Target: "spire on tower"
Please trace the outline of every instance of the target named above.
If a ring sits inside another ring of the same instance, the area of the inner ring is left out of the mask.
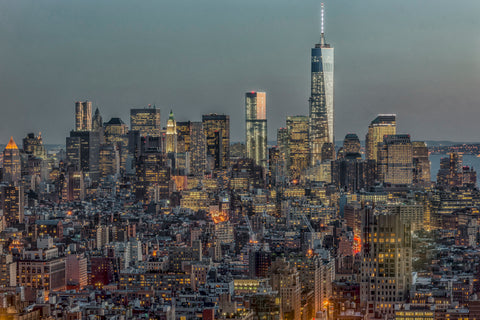
[[[326,42],[325,41],[324,24],[324,3],[321,3],[321,36],[320,43],[322,46],[325,45]]]

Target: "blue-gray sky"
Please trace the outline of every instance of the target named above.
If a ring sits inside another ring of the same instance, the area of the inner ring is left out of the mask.
[[[28,132],[42,131],[46,143],[63,143],[74,124],[74,101],[90,99],[99,107],[105,121],[117,115],[129,124],[129,108],[154,103],[161,108],[164,122],[170,108],[174,110],[177,120],[200,120],[202,114],[209,112],[225,113],[231,116],[232,140],[244,140],[244,91],[263,90],[267,92],[269,140],[274,140],[276,128],[284,126],[286,115],[308,113],[310,47],[319,39],[319,0],[81,0],[0,0],[0,142],[7,142],[11,134],[19,141]],[[410,0],[396,1],[374,0],[326,0],[326,40],[334,46],[336,55],[335,92],[336,138],[341,140],[347,132],[356,132],[363,138],[369,122],[378,113],[398,113],[398,132],[411,133],[414,139],[447,139],[461,141],[480,141],[478,125],[480,118],[480,0]]]

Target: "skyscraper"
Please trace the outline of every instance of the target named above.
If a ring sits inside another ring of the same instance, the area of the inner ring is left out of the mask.
[[[412,184],[413,180],[413,163],[412,144],[410,140],[410,135],[402,134],[397,135],[386,135],[384,138],[384,142],[378,145],[377,167],[380,180],[385,183],[394,185],[403,184]]]
[[[10,185],[8,186],[2,186],[0,190],[1,200],[1,208],[3,211],[3,215],[5,218],[6,227],[10,227],[18,223],[23,223],[24,217],[24,192],[22,186],[16,186]]]
[[[293,179],[299,179],[303,171],[308,167],[309,161],[309,151],[308,136],[309,120],[307,116],[288,116],[286,121],[287,125],[288,135],[287,160],[287,165],[290,176]]]
[[[266,108],[266,92],[256,92],[252,91],[245,94],[245,109],[246,131],[246,146],[247,158],[253,159],[257,165],[265,167],[267,166],[267,131]]]
[[[362,307],[366,308],[369,319],[376,318],[386,319],[392,317],[396,304],[404,303],[408,297],[411,284],[412,270],[412,247],[410,226],[402,222],[400,213],[380,208],[371,209],[367,207],[362,222],[362,253],[360,298]]]
[[[414,184],[427,185],[431,182],[430,167],[430,162],[429,157],[428,148],[425,142],[421,141],[412,141],[413,164],[414,168],[413,180]]]
[[[147,108],[130,109],[131,131],[139,131],[141,136],[160,136],[161,126],[160,109],[158,109],[154,106],[150,106]]]
[[[78,101],[75,103],[75,130],[78,131],[91,131],[92,129],[92,102],[87,100],[87,101],[82,102]]]
[[[230,145],[230,119],[228,115],[208,114],[202,116],[203,129],[206,137],[207,151],[207,156],[212,157],[214,161],[214,165],[215,169],[228,167],[229,163]]]
[[[191,122],[190,131],[189,137],[190,137],[189,147],[190,157],[190,172],[195,176],[203,176],[206,170],[206,138],[204,133],[203,126],[202,122]]]
[[[176,153],[177,151],[177,130],[176,123],[173,112],[172,110],[169,115],[169,118],[167,122],[166,141],[166,153]]]
[[[396,135],[396,114],[379,114],[371,123],[368,128],[368,131],[366,137],[366,158],[370,160],[377,160],[377,156],[378,144],[383,142],[384,135]]]
[[[334,143],[334,48],[325,42],[324,23],[324,12],[322,3],[321,20],[321,34],[320,41],[311,51],[311,95],[309,101],[309,113],[310,117],[309,132],[311,159],[311,163],[314,164],[323,160],[321,156],[323,144],[327,142]]]
[[[21,178],[21,162],[19,150],[12,136],[10,140],[6,146],[3,153],[3,181],[4,181],[10,184],[18,184]]]

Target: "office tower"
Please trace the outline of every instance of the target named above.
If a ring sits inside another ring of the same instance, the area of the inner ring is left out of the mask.
[[[5,220],[6,226],[9,227],[19,223],[23,223],[24,215],[24,194],[22,186],[7,185],[9,186],[1,186],[1,202],[3,213]]]
[[[94,115],[92,119],[92,131],[98,132],[99,138],[99,142],[100,144],[104,144],[105,142],[105,136],[104,131],[103,120],[101,116],[98,108],[96,108]]]
[[[413,183],[426,186],[430,183],[431,179],[430,168],[430,164],[428,148],[425,142],[421,141],[414,141],[412,143],[413,165],[414,169],[413,176]]]
[[[26,154],[31,155],[38,158],[45,159],[46,157],[46,152],[40,132],[37,137],[36,135],[35,137],[34,133],[28,133],[26,137],[23,140],[23,150]]]
[[[267,130],[266,107],[266,92],[256,92],[252,91],[245,94],[245,108],[246,130],[246,146],[247,158],[253,159],[257,165],[262,165],[265,169],[267,166]]]
[[[166,141],[166,153],[176,153],[177,151],[177,130],[176,123],[173,112],[172,110],[169,115],[169,118],[167,122]]]
[[[128,153],[128,129],[126,124],[119,118],[111,118],[109,121],[103,124],[104,128],[105,139],[105,143],[115,145],[118,149],[120,160],[120,168],[125,170],[126,161]]]
[[[348,153],[345,157],[332,162],[332,182],[339,187],[345,190],[353,192],[365,189],[375,184],[375,174],[376,164],[374,160],[362,160],[360,153]]]
[[[75,170],[83,172],[95,180],[99,177],[99,155],[100,141],[99,132],[95,131],[70,131],[70,137],[66,138],[67,159],[70,164],[74,166]]]
[[[120,172],[120,158],[119,149],[116,144],[105,144],[100,146],[99,153],[99,171],[101,177],[106,177],[112,175],[118,175]]]
[[[84,102],[77,101],[75,104],[75,131],[91,131],[92,129],[92,102],[88,101],[84,101]]]
[[[177,131],[177,152],[180,153],[190,152],[190,147],[191,141],[190,134],[192,123],[191,121],[187,121],[183,122],[178,122],[176,123]]]
[[[84,179],[83,175],[81,171],[69,171],[66,175],[62,192],[62,199],[66,201],[83,201],[85,198],[85,190]]]
[[[360,141],[357,134],[354,133],[350,133],[345,136],[343,144],[343,150],[345,154],[354,153],[360,153],[361,145]]]
[[[366,159],[377,160],[378,148],[378,144],[383,142],[384,135],[396,135],[396,114],[379,114],[371,123],[368,128],[368,131],[366,137]]]
[[[323,144],[321,150],[321,156],[322,162],[326,162],[330,161],[335,160],[335,148],[334,144],[330,142],[327,142]]]
[[[392,317],[396,304],[404,303],[408,297],[411,284],[412,270],[412,247],[410,226],[402,222],[400,214],[385,209],[375,208],[366,208],[364,218],[362,222],[362,252],[360,298],[362,307],[366,308],[369,319],[375,317],[388,319]]]
[[[168,199],[172,190],[171,169],[168,165],[167,155],[161,152],[153,151],[146,151],[139,156],[135,162],[136,168],[136,174],[137,180],[135,186],[136,197],[138,201],[154,202],[159,199]]]
[[[311,160],[312,165],[322,161],[321,154],[323,144],[327,142],[334,143],[334,48],[325,42],[324,23],[324,12],[322,3],[321,20],[321,30],[320,41],[311,51],[311,96],[309,100],[309,108],[310,124],[309,128]]]
[[[437,174],[437,185],[444,188],[452,188],[466,186],[476,186],[476,173],[474,169],[467,166],[463,166],[463,162],[462,155],[457,153],[450,153],[448,157],[442,158],[440,162],[440,169]]]
[[[160,136],[161,127],[160,114],[160,109],[157,109],[156,106],[150,106],[146,108],[130,109],[130,120],[131,124],[130,126],[130,130],[135,131],[139,131],[141,136]]]
[[[97,131],[102,130],[103,128],[103,121],[98,108],[96,108],[94,115],[92,119],[92,130]]]
[[[229,166],[230,150],[230,119],[228,115],[209,114],[202,116],[203,127],[206,138],[207,152],[207,156],[213,159],[215,169],[226,168]]]
[[[388,135],[384,136],[384,142],[378,145],[377,166],[380,181],[384,183],[393,185],[406,184],[412,184],[413,180],[413,165],[412,144],[410,140],[410,135],[404,134],[400,134],[398,135]]]
[[[21,179],[21,164],[20,153],[18,148],[12,136],[11,137],[3,152],[3,181],[8,183],[17,185]]]
[[[190,173],[195,176],[201,177],[205,174],[206,168],[207,159],[206,148],[206,138],[205,136],[202,122],[192,122],[191,124],[189,136],[190,138],[190,144],[189,148],[190,156]]]
[[[287,163],[287,166],[291,179],[299,179],[304,171],[309,165],[309,120],[307,116],[288,116],[286,121],[288,133]]]

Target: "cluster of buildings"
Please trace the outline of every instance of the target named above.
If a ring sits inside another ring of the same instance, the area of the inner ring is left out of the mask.
[[[245,97],[245,143],[232,143],[230,137],[230,116],[222,114],[204,114],[201,120],[179,122],[171,110],[163,127],[159,107],[131,108],[129,126],[118,117],[104,122],[98,108],[93,112],[91,101],[75,102],[75,126],[66,139],[65,150],[47,150],[40,135],[27,134],[20,149],[12,137],[3,152],[1,161],[0,210],[0,315],[6,319],[235,319],[239,320],[374,319],[480,319],[480,194],[474,169],[463,165],[461,154],[453,153],[442,160],[436,183],[431,181],[429,151],[425,142],[411,140],[411,135],[398,133],[396,115],[380,114],[370,122],[364,144],[356,133],[347,133],[341,145],[336,145],[333,133],[333,47],[327,44],[322,30],[320,42],[312,49],[311,93],[309,115],[288,115],[284,127],[277,130],[276,145],[269,145],[267,137],[267,98],[265,92],[246,92]]]

